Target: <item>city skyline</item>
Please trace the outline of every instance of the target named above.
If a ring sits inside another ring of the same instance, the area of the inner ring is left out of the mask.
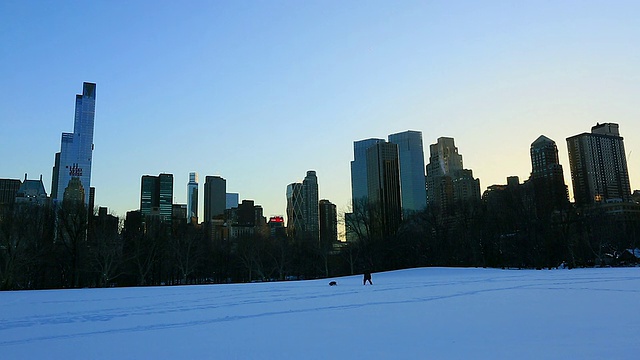
[[[335,203],[340,214],[351,202],[349,161],[353,160],[353,142],[409,130],[422,131],[424,148],[441,137],[452,137],[465,156],[465,168],[472,169],[483,190],[514,175],[527,180],[531,171],[528,146],[542,134],[556,142],[565,179],[574,200],[565,138],[585,132],[597,123],[618,123],[624,140],[632,192],[639,186],[640,112],[634,104],[640,93],[635,73],[639,51],[634,45],[639,33],[633,15],[638,3],[582,1],[580,5],[524,2],[516,6],[497,2],[445,4],[402,1],[392,5],[380,2],[339,4],[323,2],[173,5],[160,3],[153,6],[97,4],[90,6],[3,3],[0,7],[0,36],[9,51],[0,61],[3,71],[0,120],[5,138],[0,146],[2,178],[36,178],[41,174],[49,196],[54,153],[60,150],[60,133],[68,131],[74,114],[72,94],[77,94],[79,82],[93,82],[101,89],[96,109],[91,185],[96,188],[96,206],[106,206],[120,216],[139,207],[141,175],[174,174],[174,202],[187,204],[185,187],[190,172],[227,178],[228,190],[263,206],[266,215],[286,215],[285,187],[306,170],[316,170],[319,180],[319,197]],[[93,31],[80,31],[88,18],[92,20]],[[150,9],[148,20],[131,21]]]

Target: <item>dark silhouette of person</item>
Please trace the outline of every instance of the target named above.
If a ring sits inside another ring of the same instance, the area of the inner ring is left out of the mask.
[[[366,285],[367,280],[372,286],[372,277],[370,272],[365,270],[363,280],[363,285]]]

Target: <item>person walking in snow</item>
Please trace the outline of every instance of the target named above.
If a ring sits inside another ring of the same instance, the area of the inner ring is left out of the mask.
[[[363,280],[363,285],[366,285],[367,280],[372,286],[372,277],[370,272],[365,270]]]

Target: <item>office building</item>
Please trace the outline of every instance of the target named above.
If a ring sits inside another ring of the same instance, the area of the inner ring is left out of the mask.
[[[319,244],[319,218],[318,207],[319,201],[317,176],[315,171],[311,170],[307,173],[302,183],[293,183],[288,185],[286,194],[287,198],[287,231],[290,236],[317,244]]]
[[[206,176],[204,188],[204,210],[205,222],[211,221],[214,218],[223,216],[226,208],[227,197],[226,196],[226,180],[219,176]]]
[[[569,204],[568,192],[568,188],[564,180],[563,166],[559,163],[558,150],[555,142],[542,134],[531,144],[530,151],[532,170],[529,182],[533,189],[533,194],[536,204],[536,208],[539,215],[547,214],[555,210],[559,210],[566,209]]]
[[[17,191],[19,190],[22,183],[20,179],[0,179],[0,205],[10,205],[14,204],[16,196]]]
[[[302,183],[292,183],[287,186],[286,192],[287,204],[286,210],[287,214],[287,233],[294,238],[298,232],[302,232],[304,229],[304,216],[302,190]]]
[[[421,131],[406,131],[401,133],[391,134],[388,138],[390,143],[395,143],[398,147],[398,154],[400,173],[401,196],[403,213],[408,215],[413,212],[425,210],[426,204],[425,165],[422,135]]]
[[[368,197],[367,170],[367,149],[376,144],[384,141],[383,139],[373,138],[353,142],[354,144],[354,159],[351,163],[351,177],[352,199],[352,206],[355,210],[356,206],[365,204]]]
[[[337,221],[337,210],[336,205],[325,199],[319,201],[319,223],[320,243],[321,249],[328,251],[332,250],[334,243],[336,243],[338,238]]]
[[[72,178],[78,178],[85,197],[84,201],[87,206],[89,203],[92,160],[95,110],[96,94],[96,84],[84,82],[83,85],[83,93],[76,96],[74,125],[74,129],[73,133],[63,133],[62,135],[60,152],[56,154],[53,172],[52,187],[52,198],[58,201],[62,201],[66,189],[69,185]],[[73,187],[78,188],[77,183]]]
[[[435,144],[430,144],[430,153],[429,162],[426,167],[427,201],[427,206],[438,216],[445,216],[452,215],[455,210],[455,206],[474,201],[480,200],[480,183],[478,179],[473,178],[473,174],[471,170],[463,168],[463,163],[462,156],[458,151],[453,138],[447,137],[440,137]]]
[[[400,191],[400,178],[398,154],[398,145],[387,142],[379,142],[367,149],[366,153],[367,175],[368,199],[369,206],[375,211],[374,219],[370,219],[372,227],[378,227],[376,235],[383,236],[393,235],[398,228],[402,218],[402,209]]]
[[[143,175],[141,181],[141,191],[140,210],[142,215],[147,216],[157,216],[162,221],[171,222],[173,210],[173,175],[162,173],[157,176]]]
[[[593,126],[590,133],[584,133],[567,138],[567,142],[574,196],[576,205],[583,206],[604,202],[617,201],[627,202],[631,200],[631,190],[623,140],[619,132],[619,125],[614,123],[604,123]]]
[[[237,193],[226,193],[226,209],[230,209],[238,206],[239,204],[239,194]]]
[[[198,218],[198,186],[199,188],[198,179],[198,174],[195,172],[190,172],[189,175],[189,181],[187,185],[187,212],[186,216],[188,220],[195,219],[197,224]]]

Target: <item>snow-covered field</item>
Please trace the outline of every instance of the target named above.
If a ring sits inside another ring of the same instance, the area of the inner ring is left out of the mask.
[[[423,268],[373,274],[373,285],[362,286],[362,276],[336,278],[338,286],[328,287],[329,280],[175,287],[91,289],[0,293],[0,358],[5,359],[410,359],[640,359],[640,268],[552,270],[514,270]]]

